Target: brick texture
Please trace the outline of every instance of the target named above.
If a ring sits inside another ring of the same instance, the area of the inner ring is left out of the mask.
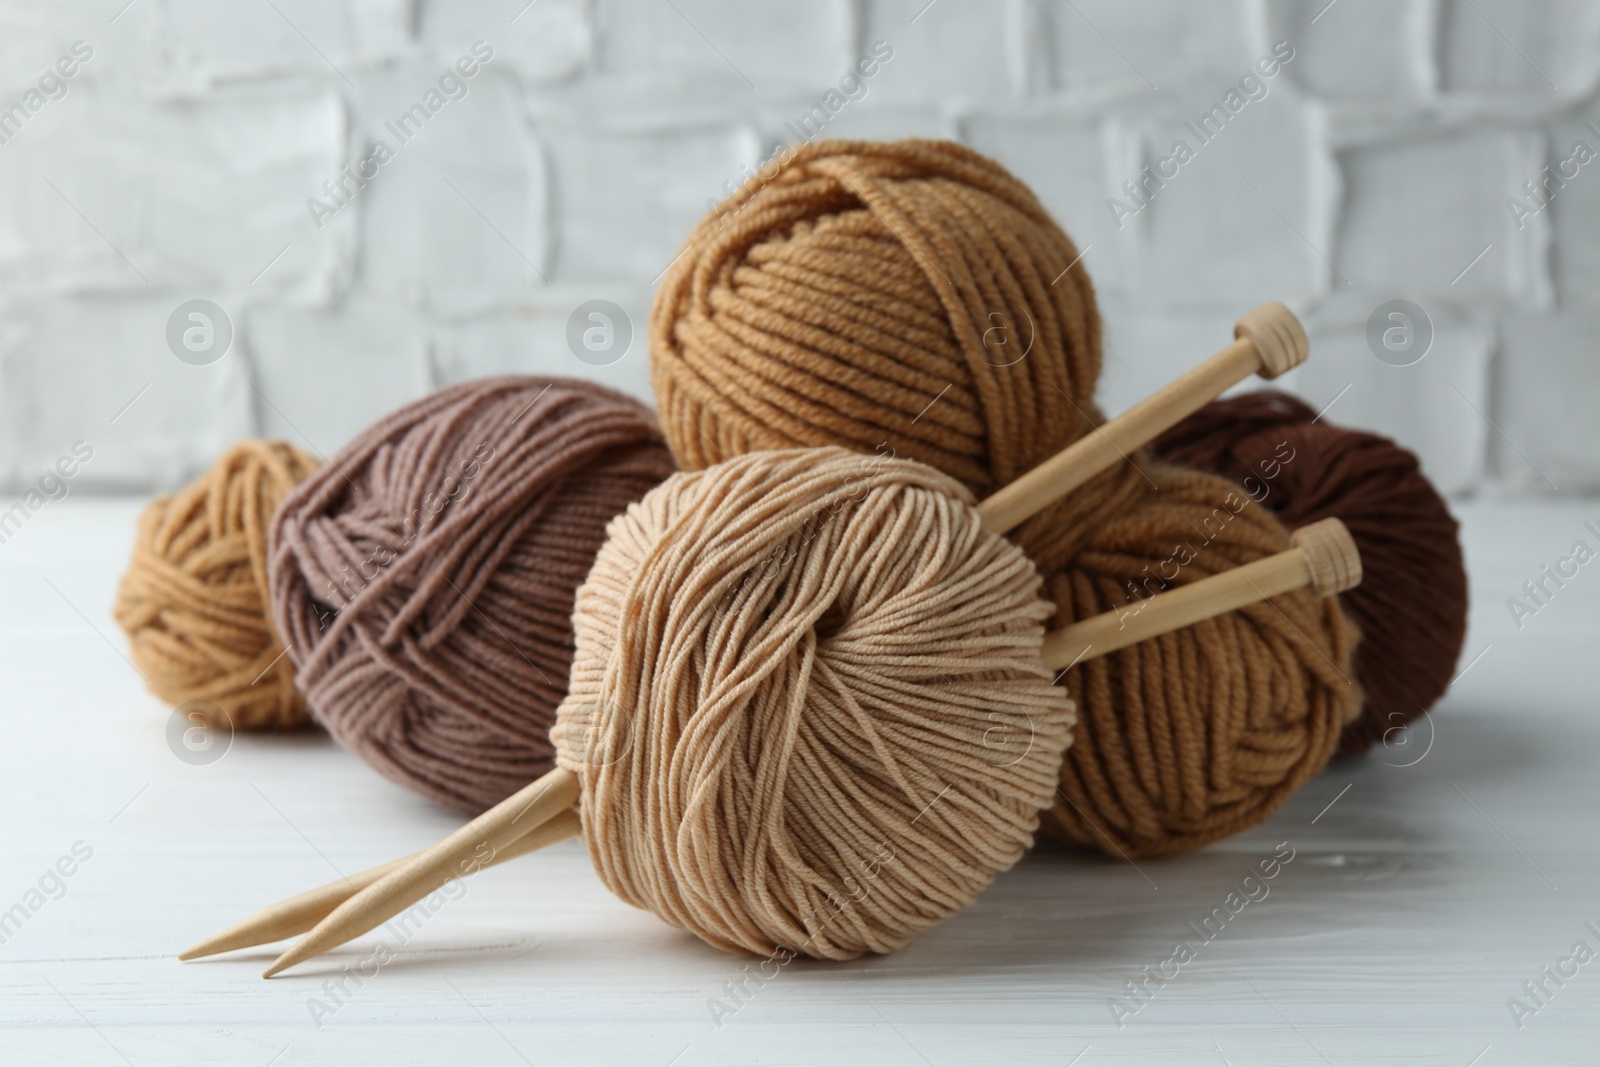
[[[817,111],[859,57],[877,47],[893,53],[825,122],[824,136],[952,136],[997,157],[1032,184],[1081,249],[1104,303],[1107,361],[1100,402],[1113,413],[1223,344],[1237,315],[1267,298],[1289,301],[1309,325],[1314,359],[1284,382],[1337,421],[1398,436],[1452,494],[1600,492],[1600,360],[1600,5],[1586,0],[974,0],[538,0],[281,0],[269,5],[147,0],[125,8],[65,0],[0,12],[0,436],[0,486],[15,494],[81,438],[95,449],[75,486],[142,491],[181,484],[238,436],[273,433],[328,454],[389,408],[444,384],[501,372],[583,375],[649,399],[645,323],[653,287],[698,218]],[[178,360],[166,341],[172,311],[193,298],[220,304],[235,332],[228,354],[205,366]],[[1432,348],[1409,367],[1379,360],[1368,338],[1373,312],[1397,298],[1420,305],[1433,329]],[[616,304],[632,326],[632,346],[613,360],[579,359],[567,343],[573,311],[593,299]]]

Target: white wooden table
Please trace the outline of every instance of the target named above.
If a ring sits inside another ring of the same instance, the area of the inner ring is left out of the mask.
[[[1194,855],[1133,865],[1045,849],[1000,879],[975,907],[893,956],[843,965],[793,963],[715,1026],[708,1001],[738,1004],[725,990],[745,966],[609,896],[576,842],[483,874],[432,916],[370,980],[333,985],[371,955],[374,936],[269,983],[257,978],[268,950],[179,965],[174,952],[267,902],[428,844],[459,821],[380,779],[323,738],[238,738],[222,759],[202,766],[179,761],[164,738],[167,709],[144,692],[108,612],[140,502],[73,499],[48,505],[0,550],[0,838],[0,930],[0,1064],[624,1064],[1012,1065],[1377,1063],[1450,1065],[1600,1061],[1600,960],[1558,985],[1541,974],[1583,941],[1600,953],[1600,888],[1599,775],[1600,562],[1591,563],[1518,631],[1505,600],[1583,537],[1597,548],[1600,502],[1463,506],[1475,604],[1463,674],[1433,719],[1405,745],[1333,765],[1265,826]],[[1191,932],[1257,862],[1287,840],[1296,858],[1208,944]],[[1197,955],[1118,1028],[1109,1005],[1146,966],[1157,967],[1186,938]],[[1516,1022],[1506,1002],[1514,996],[1539,1009]],[[1542,981],[1550,995],[1528,1000],[1522,985]]]

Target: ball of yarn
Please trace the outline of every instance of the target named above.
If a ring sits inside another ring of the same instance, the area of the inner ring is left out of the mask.
[[[997,163],[954,142],[909,140],[892,143],[817,141],[798,148],[773,177],[756,176],[697,226],[658,290],[651,317],[651,368],[664,430],[679,465],[694,470],[752,450],[828,445],[892,452],[947,472],[982,496],[1016,478],[1102,421],[1091,400],[1101,364],[1100,325],[1093,290],[1076,249],[1028,188]],[[1011,534],[1045,570],[1067,561],[1091,527],[1139,491],[1135,473],[1119,466]]]
[[[1081,709],[1077,738],[1062,760],[1061,787],[1044,828],[1046,835],[1124,856],[1157,855],[1193,849],[1261,822],[1332,758],[1342,729],[1358,714],[1362,697],[1350,662],[1358,634],[1337,603],[1300,589],[1081,663],[1066,671],[1061,680]],[[1101,526],[1069,566],[1047,577],[1047,590],[1058,606],[1057,626],[1109,610],[1137,613],[1141,601],[1164,588],[1183,586],[1289,548],[1288,531],[1268,512],[1251,504],[1240,487],[1215,476],[1154,463],[1147,469],[1154,486],[1144,502]]]
[[[1456,523],[1440,494],[1422,473],[1416,456],[1386,437],[1327,424],[1306,404],[1280,391],[1250,392],[1209,405],[1160,438],[1154,447],[1169,461],[1234,478],[1292,529],[1332,515],[1343,519],[1360,549],[1366,579],[1340,597],[1364,635],[1354,666],[1367,698],[1363,714],[1345,728],[1340,751],[1357,753],[1392,736],[1441,698],[1452,679],[1465,637],[1468,601],[1467,579]]]
[[[131,659],[157,697],[201,716],[211,727],[247,730],[299,726],[308,721],[305,705],[293,686],[293,669],[267,615],[267,539],[271,515],[281,500],[318,467],[315,459],[282,441],[247,440],[228,450],[203,477],[179,492],[156,500],[141,514],[133,554],[119,587],[112,614],[129,639]]]
[[[984,529],[962,486],[922,464],[824,449],[750,454],[698,473],[677,474],[617,518],[576,603],[577,654],[555,734],[561,764],[582,779],[584,829],[596,870],[613,892],[724,949],[769,954],[780,948],[829,960],[891,950],[963,906],[1029,847],[1074,719],[1071,704],[1040,661],[1044,618],[1037,572],[1017,547]],[[1030,731],[1020,746],[985,747],[982,737],[1024,726]]]
[[[338,741],[389,778],[446,805],[469,813],[484,810],[553,767],[548,730],[568,685],[573,597],[604,537],[605,523],[671,473],[671,460],[649,411],[630,398],[587,382],[529,377],[505,377],[461,384],[404,407],[371,426],[285,501],[273,526],[270,584],[272,610],[298,669],[297,680],[316,717]]]

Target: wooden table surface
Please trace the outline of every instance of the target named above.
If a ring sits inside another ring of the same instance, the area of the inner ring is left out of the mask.
[[[389,784],[321,737],[236,738],[220,760],[188,764],[167,744],[167,708],[145,693],[108,612],[141,501],[73,499],[48,505],[0,549],[0,813],[0,1064],[274,1064],[742,1064],[1005,1065],[1394,1063],[1443,1065],[1600,1062],[1600,961],[1581,962],[1600,949],[1596,670],[1600,662],[1600,562],[1589,563],[1519,628],[1506,601],[1581,538],[1600,548],[1600,501],[1461,506],[1475,601],[1462,674],[1432,719],[1364,759],[1337,761],[1264,826],[1190,856],[1134,864],[1043,848],[998,880],[977,905],[895,955],[842,965],[794,963],[735,997],[747,961],[721,954],[610,897],[576,841],[478,876],[403,940],[385,933],[395,958],[362,974],[379,934],[269,983],[258,978],[268,950],[180,965],[176,951],[271,901],[428,844],[460,821]],[[1281,842],[1294,859],[1209,942],[1192,930]],[[1182,939],[1195,955],[1139,1001],[1124,986],[1163,963]]]

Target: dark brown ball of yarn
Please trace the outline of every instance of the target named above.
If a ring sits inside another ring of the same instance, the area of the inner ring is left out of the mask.
[[[773,174],[760,173],[697,226],[658,290],[651,318],[652,373],[664,430],[678,463],[692,471],[753,450],[832,445],[920,460],[960,480],[981,497],[1008,483],[1103,421],[1091,402],[1101,365],[1100,322],[1091,285],[1074,246],[1027,187],[994,161],[951,141],[908,140],[890,143],[819,140],[796,149]],[[1138,496],[1142,480],[1119,464],[1011,535],[1046,570],[1068,560],[1093,526]]]
[[[1359,635],[1334,598],[1322,599],[1300,589],[1137,644],[1069,668],[1060,679],[1079,706],[1079,727],[1062,763],[1060,790],[1041,830],[1048,836],[1124,856],[1169,854],[1200,847],[1263,821],[1333,757],[1342,729],[1358,714],[1362,699],[1350,662]],[[1267,510],[1251,505],[1239,486],[1216,476],[1157,463],[1149,465],[1150,492],[1138,505],[1100,526],[1070,565],[1047,576],[1046,590],[1057,605],[1056,626],[1110,610],[1137,612],[1140,600],[1288,549],[1288,532]]]
[[[1467,629],[1468,585],[1456,522],[1442,497],[1422,473],[1416,456],[1386,437],[1318,422],[1316,412],[1293,396],[1266,389],[1211,403],[1160,438],[1154,448],[1164,459],[1196,469],[1220,473],[1239,482],[1292,529],[1332,515],[1344,520],[1360,550],[1365,580],[1339,597],[1364,636],[1354,666],[1367,698],[1362,715],[1345,728],[1340,747],[1346,753],[1365,751],[1425,712],[1442,696],[1452,679]]]
[[[575,594],[604,539],[607,522],[673,472],[671,460],[652,415],[636,401],[590,382],[505,376],[456,386],[404,407],[372,426],[285,500],[273,523],[269,574],[272,614],[289,647],[312,713],[336,739],[384,775],[441,803],[469,813],[484,810],[555,766],[548,732],[566,690],[573,649],[570,620]]]

